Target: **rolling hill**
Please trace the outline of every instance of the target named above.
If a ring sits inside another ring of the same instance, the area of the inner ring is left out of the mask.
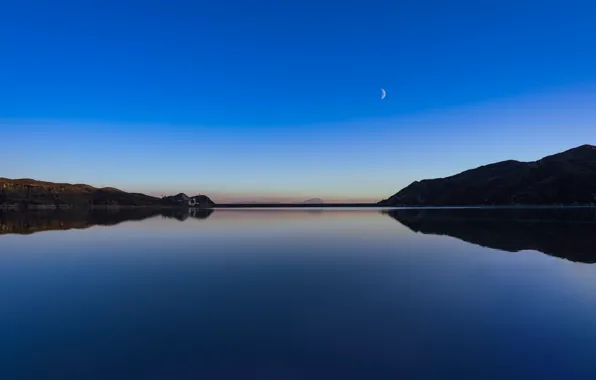
[[[522,162],[511,160],[486,165],[444,178],[423,180],[414,182],[389,198],[377,203],[381,206],[464,206],[487,205],[557,205],[596,204],[596,147],[591,145],[582,146],[532,162]]]
[[[61,207],[66,206],[82,207],[95,206],[187,206],[188,200],[195,199],[196,207],[210,207],[215,204],[206,196],[189,197],[183,194],[172,197],[159,198],[139,193],[129,193],[112,187],[100,188],[84,184],[55,183],[30,179],[16,179],[0,178],[0,205],[22,208],[41,206]]]

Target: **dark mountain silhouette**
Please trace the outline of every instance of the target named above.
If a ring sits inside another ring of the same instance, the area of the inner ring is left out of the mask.
[[[579,147],[532,162],[505,161],[476,168],[445,178],[416,181],[389,198],[380,202],[380,206],[448,206],[481,205],[511,205],[515,204],[536,205],[557,205],[590,204],[596,203],[596,146],[584,145]]]
[[[26,179],[16,179],[0,178],[0,205],[22,208],[41,206],[51,206],[59,208],[65,206],[83,207],[92,206],[186,206],[191,198],[182,193],[172,197],[159,198],[137,193],[130,193],[114,188],[97,188],[89,185],[81,184],[56,183]],[[211,207],[215,204],[205,195],[193,197],[197,203],[196,207]],[[181,201],[186,198],[186,203]]]
[[[178,204],[184,205],[188,204],[189,199],[190,199],[187,195],[183,193],[179,193],[179,194],[172,196],[167,196],[162,198],[162,200],[173,203]]]
[[[197,210],[185,208],[154,208],[140,207],[142,208],[112,209],[78,208],[66,210],[54,210],[18,211],[9,210],[0,212],[0,234],[30,234],[38,232],[54,230],[85,229],[96,225],[111,226],[128,221],[137,221],[160,216],[166,218],[172,218],[182,221],[189,218],[200,219],[207,219],[214,210],[209,209]]]
[[[503,251],[514,252],[525,250],[534,250],[553,256],[576,262],[589,263],[596,263],[596,208],[580,207],[576,208],[500,208],[436,209],[397,209],[382,212],[413,231],[428,234],[451,236],[470,243]]]

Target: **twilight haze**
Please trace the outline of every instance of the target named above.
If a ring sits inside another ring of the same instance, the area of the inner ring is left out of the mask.
[[[300,201],[318,196],[326,201],[379,201],[417,179],[447,176],[469,168],[505,159],[532,160],[582,144],[596,144],[596,26],[592,1],[458,1],[318,1],[283,2],[261,1],[46,1],[4,1],[0,15],[0,159],[3,164],[0,176],[108,186],[156,195],[181,192],[206,194],[216,201]],[[388,95],[381,101],[381,87]]]

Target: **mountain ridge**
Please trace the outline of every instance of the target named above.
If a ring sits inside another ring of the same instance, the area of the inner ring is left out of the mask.
[[[182,193],[172,196],[159,198],[139,193],[131,193],[112,187],[106,187],[100,188],[85,184],[56,183],[47,181],[41,181],[28,178],[11,179],[0,176],[0,207],[9,208],[52,207],[60,208],[65,207],[121,206],[151,206],[155,207],[184,206],[190,205],[189,201],[193,202],[192,207],[209,208],[216,204],[204,194],[190,197]]]
[[[506,160],[469,169],[448,177],[415,181],[390,197],[379,202],[378,206],[471,206],[494,205],[551,205],[592,204],[596,203],[596,146],[586,144],[533,161],[525,162],[513,160]]]

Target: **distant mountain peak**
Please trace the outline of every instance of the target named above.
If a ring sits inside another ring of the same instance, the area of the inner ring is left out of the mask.
[[[309,204],[323,204],[324,202],[324,200],[320,198],[313,198],[306,200],[302,203]]]

